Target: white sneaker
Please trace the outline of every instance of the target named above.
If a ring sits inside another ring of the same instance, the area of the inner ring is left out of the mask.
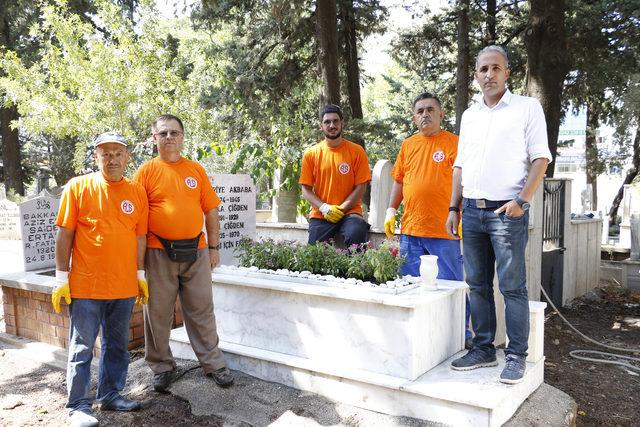
[[[99,421],[93,415],[80,411],[73,411],[69,416],[69,425],[72,427],[90,427],[99,425]]]

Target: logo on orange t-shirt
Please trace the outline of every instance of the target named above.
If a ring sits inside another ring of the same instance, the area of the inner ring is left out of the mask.
[[[345,162],[342,162],[338,167],[339,172],[344,175],[350,172],[350,165]]]
[[[194,189],[198,187],[197,186],[198,184],[196,179],[190,176],[189,176],[185,178],[185,183],[190,189]]]
[[[134,204],[129,200],[123,200],[121,203],[121,209],[125,214],[129,215],[133,213],[135,209],[134,206]]]
[[[443,161],[445,159],[445,155],[443,151],[441,150],[435,151],[432,157],[434,161],[438,163]]]

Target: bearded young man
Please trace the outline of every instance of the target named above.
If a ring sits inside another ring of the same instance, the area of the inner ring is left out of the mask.
[[[327,105],[320,112],[320,127],[326,137],[314,146],[306,150],[303,157],[299,182],[302,188],[302,196],[313,206],[309,216],[309,244],[328,241],[340,233],[346,246],[367,242],[370,225],[363,219],[362,199],[367,183],[371,181],[371,173],[366,153],[362,147],[342,137],[343,115],[339,106]]]

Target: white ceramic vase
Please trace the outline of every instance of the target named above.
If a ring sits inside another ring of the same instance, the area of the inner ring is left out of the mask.
[[[422,255],[420,257],[421,261],[419,270],[422,281],[421,286],[422,290],[437,290],[437,284],[436,280],[438,273],[438,267],[437,263],[438,257],[434,255]]]

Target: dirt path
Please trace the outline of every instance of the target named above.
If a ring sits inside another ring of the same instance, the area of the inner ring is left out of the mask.
[[[638,426],[640,411],[640,374],[616,366],[587,362],[574,359],[568,353],[573,350],[584,349],[603,351],[607,350],[586,342],[574,332],[555,314],[549,314],[545,323],[545,382],[565,392],[574,398],[578,405],[577,426]],[[598,291],[589,297],[576,300],[569,308],[561,309],[562,313],[577,329],[599,342],[618,347],[640,349],[640,293],[629,293],[618,287],[608,287]],[[640,357],[640,353],[633,354],[621,353],[629,356]]]

